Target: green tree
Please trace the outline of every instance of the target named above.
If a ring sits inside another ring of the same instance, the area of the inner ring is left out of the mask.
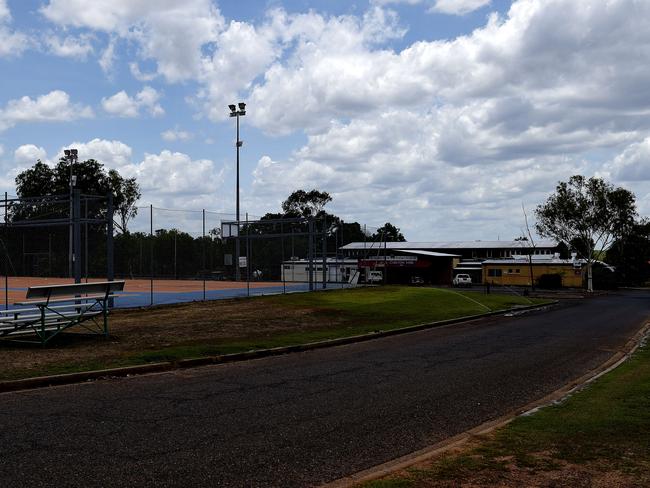
[[[37,160],[34,166],[21,172],[15,179],[18,196],[25,197],[51,195],[53,190],[52,186],[54,179],[54,170],[40,160]]]
[[[136,203],[141,195],[138,183],[134,178],[123,178],[117,170],[112,169],[107,172],[103,164],[93,159],[72,163],[72,168],[69,160],[62,157],[53,169],[38,160],[34,166],[23,171],[15,178],[17,195],[22,198],[61,195],[69,195],[70,173],[76,176],[75,188],[80,189],[82,194],[99,195],[103,196],[110,192],[114,195],[114,208],[119,220],[115,225],[121,233],[127,232],[127,224],[137,213]],[[47,215],[51,217],[60,217],[67,216],[69,211],[65,205],[56,206],[50,203],[46,203],[39,206],[24,204],[17,208],[13,213],[14,217],[27,218],[37,215]]]
[[[285,215],[296,217],[319,217],[324,211],[324,206],[333,200],[329,193],[313,189],[309,191],[301,190],[294,191],[282,204],[282,209]]]
[[[378,229],[377,230],[372,237],[375,239],[387,242],[389,241],[394,242],[405,242],[406,240],[404,236],[400,231],[401,230],[389,222],[386,222],[383,226]]]
[[[114,168],[108,171],[108,177],[109,187],[114,196],[113,202],[115,211],[120,221],[116,224],[121,233],[127,233],[127,225],[129,221],[137,215],[137,210],[136,204],[141,196],[140,188],[135,178],[123,178]]]
[[[559,241],[579,243],[584,250],[587,263],[587,289],[593,292],[592,268],[596,251],[602,252],[616,239],[624,236],[634,223],[637,216],[634,194],[623,188],[614,186],[600,178],[593,177],[588,179],[583,176],[577,175],[571,177],[568,182],[559,182],[554,193],[542,204],[537,207],[536,212],[537,220],[536,229],[541,236],[554,238]]]
[[[607,260],[609,264],[615,266],[618,279],[624,283],[635,285],[644,285],[650,278],[650,221],[644,219],[640,222],[633,225],[631,229],[623,236],[615,241],[607,251]]]

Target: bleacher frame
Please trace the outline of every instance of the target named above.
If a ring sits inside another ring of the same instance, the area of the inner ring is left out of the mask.
[[[60,333],[72,327],[79,325],[93,333],[109,336],[108,322],[109,310],[116,293],[124,289],[125,280],[38,286],[30,287],[27,292],[26,300],[15,304],[18,308],[0,311],[0,338],[25,342],[35,342],[45,345]],[[29,335],[36,336],[37,340],[29,340]]]

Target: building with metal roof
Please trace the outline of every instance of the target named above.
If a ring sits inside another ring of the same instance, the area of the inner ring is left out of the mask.
[[[517,254],[528,254],[551,255],[558,251],[558,243],[553,240],[538,240],[532,245],[530,241],[488,241],[477,240],[473,241],[441,241],[419,242],[353,242],[339,248],[346,257],[362,257],[371,254],[381,254],[399,251],[424,251],[458,255],[462,260],[477,259],[508,258]]]

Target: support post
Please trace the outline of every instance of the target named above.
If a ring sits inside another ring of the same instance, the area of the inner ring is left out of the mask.
[[[313,219],[310,218],[308,224],[308,269],[309,287],[309,291],[314,291],[314,281],[313,256],[314,258],[313,245],[314,245],[313,240],[314,224]]]
[[[387,278],[388,273],[387,258],[387,240],[385,232],[383,235],[384,239],[384,265],[383,284],[385,285],[387,284],[388,276]]]
[[[177,268],[177,237],[178,233],[175,229],[174,232],[174,240],[173,242],[174,250],[173,254],[174,258],[173,263],[174,275],[174,279],[177,280],[178,279]]]
[[[150,203],[150,237],[151,241],[150,250],[150,304],[153,305],[154,299],[154,247],[153,224],[153,207]]]
[[[280,225],[281,243],[281,276],[283,287],[283,294],[286,294],[286,280],[284,264],[285,260],[284,234],[283,228],[283,224],[281,221]]]
[[[6,243],[2,246],[5,248],[5,254],[4,259],[5,267],[4,265],[5,279],[5,310],[8,310],[8,286],[9,288],[8,277],[9,270],[8,261],[9,257],[8,256],[9,252]],[[8,194],[9,193],[5,192],[4,197],[5,201],[4,204],[5,210],[4,214],[5,232],[7,228],[8,214],[9,210],[8,205]]]
[[[203,300],[206,301],[206,277],[205,273],[207,272],[206,265],[206,246],[205,223],[205,208],[202,211],[202,256],[203,278]]]
[[[247,296],[250,297],[250,273],[251,261],[250,257],[251,251],[249,235],[250,229],[248,222],[249,217],[247,212],[246,214],[246,264],[247,264],[246,268],[247,290]]]
[[[48,232],[48,277],[52,277],[52,234]]]
[[[89,261],[88,242],[89,238],[88,233],[88,224],[86,221],[84,224],[84,270],[85,282],[88,283],[89,267]],[[88,200],[86,197],[85,202],[84,209],[84,218],[87,222],[88,216]]]
[[[107,253],[106,258],[107,264],[106,275],[107,281],[114,281],[114,235],[113,237],[114,229],[114,216],[113,195],[109,192],[107,195],[107,213],[106,220],[107,218],[106,235],[106,251]],[[104,308],[108,307],[112,308],[114,304],[114,298],[108,298],[108,304],[104,303]],[[108,334],[107,323],[105,323],[105,330],[107,336]]]
[[[80,189],[74,189],[73,192],[73,253],[74,277],[75,283],[81,283],[81,243],[80,206]]]
[[[325,289],[327,288],[327,279],[328,275],[327,258],[327,219],[325,218],[323,219],[322,234],[322,261],[323,265],[322,282],[322,288]]]

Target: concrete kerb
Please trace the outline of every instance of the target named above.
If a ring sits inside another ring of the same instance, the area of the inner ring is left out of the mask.
[[[267,349],[254,350],[238,353],[162,362],[148,364],[90,371],[4,381],[0,381],[0,393],[79,383],[105,378],[123,377],[137,375],[170,371],[177,369],[181,369],[243,361],[338,346],[355,343],[402,334],[410,333],[432,328],[437,328],[471,321],[495,315],[537,310],[541,310],[559,304],[557,300],[544,304],[517,307],[429,323],[415,325],[401,328],[315,342]]]
[[[647,321],[635,335],[624,346],[601,365],[542,398],[532,402],[521,408],[512,411],[498,418],[486,422],[478,426],[437,443],[409,454],[340,479],[322,485],[318,488],[353,488],[363,483],[386,477],[397,472],[433,459],[453,449],[459,448],[471,440],[491,432],[506,425],[519,416],[529,415],[544,407],[560,403],[602,376],[615,369],[630,357],[650,334],[650,321]]]

